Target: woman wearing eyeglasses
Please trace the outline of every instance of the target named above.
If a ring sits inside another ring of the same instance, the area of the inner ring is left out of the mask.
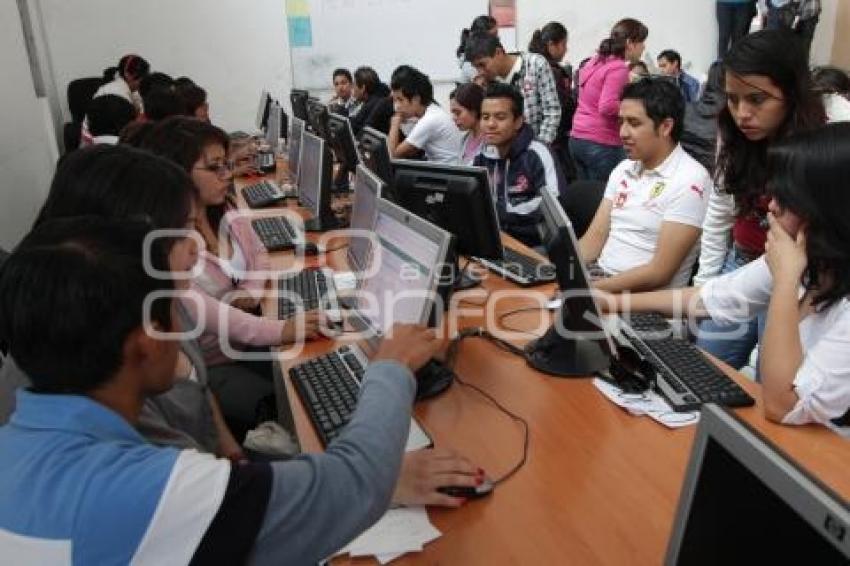
[[[812,88],[805,51],[796,36],[784,30],[767,30],[751,34],[735,43],[723,62],[727,105],[718,115],[719,150],[715,174],[716,188],[711,195],[702,234],[698,273],[694,280],[696,285],[702,285],[715,276],[733,271],[763,255],[768,232],[767,157],[769,147],[794,133],[816,128],[826,123],[822,103]],[[697,345],[737,369],[744,366],[764,329],[765,313],[741,325],[708,321],[700,325]]]

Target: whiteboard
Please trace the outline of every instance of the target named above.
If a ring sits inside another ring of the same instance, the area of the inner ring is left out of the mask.
[[[409,64],[427,74],[433,82],[454,81],[460,74],[455,54],[462,29],[469,26],[476,16],[487,13],[488,0],[302,0],[299,4],[309,10],[309,40],[299,39],[311,45],[300,47],[297,42],[290,44],[294,83],[297,88],[312,89],[328,89],[332,81],[331,75],[335,68],[344,67],[353,72],[359,66],[371,66],[377,71],[382,81],[389,83],[391,73],[398,65]],[[288,25],[292,26],[293,14],[288,13]],[[290,40],[293,32],[290,28]]]

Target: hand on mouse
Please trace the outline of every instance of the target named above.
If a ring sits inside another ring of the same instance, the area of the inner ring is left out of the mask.
[[[437,488],[448,485],[474,487],[483,481],[484,473],[465,458],[451,450],[443,448],[434,448],[405,453],[401,471],[392,500],[394,504],[411,505],[425,505],[451,507],[460,507],[467,499],[460,497],[454,497],[438,492]]]
[[[406,366],[413,372],[425,365],[428,361],[444,348],[445,342],[442,338],[438,338],[434,330],[419,325],[401,324],[395,324],[385,336],[373,357],[373,361],[390,360],[398,362]]]
[[[320,327],[324,324],[324,316],[318,311],[310,311],[308,312],[300,312],[285,320],[281,337],[281,343],[294,343],[305,340],[313,340],[319,336]]]

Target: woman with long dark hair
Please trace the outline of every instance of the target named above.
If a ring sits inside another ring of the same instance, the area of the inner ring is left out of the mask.
[[[790,134],[823,126],[825,118],[821,99],[812,89],[805,51],[794,34],[783,30],[766,30],[749,35],[734,45],[724,60],[724,77],[727,102],[718,117],[719,142],[720,146],[715,174],[717,189],[712,194],[703,230],[699,268],[695,283],[702,284],[715,275],[732,271],[763,255],[768,228],[767,157],[769,147]],[[698,345],[737,369],[745,365],[764,325],[763,316],[736,327],[708,321],[700,327]],[[738,338],[732,340],[727,337],[736,329]]]
[[[763,408],[767,419],[786,424],[820,423],[832,427],[850,427],[850,246],[850,219],[847,215],[850,203],[847,181],[850,177],[850,123],[837,123],[777,140],[765,151],[765,180],[768,199],[766,218],[768,225],[764,255],[738,270],[713,279],[701,287],[632,295],[628,297],[608,296],[615,310],[656,311],[671,315],[707,316],[720,323],[741,323],[766,313],[767,323],[761,342],[761,379],[763,387]]]
[[[498,35],[498,28],[497,21],[492,16],[486,15],[482,15],[475,18],[469,28],[464,28],[461,33],[459,45],[456,51],[456,55],[461,72],[460,83],[472,82],[478,76],[478,72],[472,64],[465,56],[466,47],[468,39],[473,35],[479,33],[487,33],[496,36]]]
[[[595,56],[578,70],[579,95],[577,108],[573,120],[569,143],[570,152],[576,164],[578,178],[606,182],[613,168],[626,157],[619,134],[618,114],[621,94],[629,79],[628,61],[638,61],[642,55],[648,34],[648,28],[637,20],[628,18],[620,21],[613,27],[608,38],[602,41]]]

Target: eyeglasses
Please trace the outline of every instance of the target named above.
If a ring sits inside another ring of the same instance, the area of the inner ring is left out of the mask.
[[[230,162],[226,162],[218,165],[206,165],[193,168],[199,170],[204,170],[215,173],[219,178],[225,178],[228,174],[232,172],[233,168],[233,164]]]

